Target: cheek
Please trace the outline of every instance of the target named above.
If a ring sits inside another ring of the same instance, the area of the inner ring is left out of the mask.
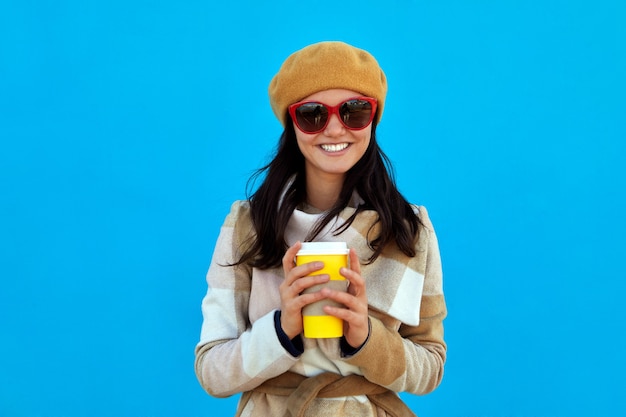
[[[362,145],[363,149],[367,149],[369,146],[371,139],[371,128],[368,128],[361,132],[359,143],[360,142]]]
[[[301,152],[303,152],[308,145],[310,145],[313,140],[314,135],[308,135],[303,133],[296,128],[296,136],[297,144]]]

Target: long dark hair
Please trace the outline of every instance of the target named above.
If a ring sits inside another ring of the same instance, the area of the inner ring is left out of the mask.
[[[295,208],[306,200],[305,165],[304,157],[299,149],[293,124],[288,115],[274,158],[270,163],[254,172],[248,182],[247,189],[250,203],[252,223],[256,233],[239,260],[235,264],[249,263],[253,266],[262,269],[279,267],[287,247],[284,237],[287,224]],[[418,234],[420,221],[410,205],[396,187],[393,168],[388,158],[380,148],[376,140],[376,125],[375,120],[372,124],[371,138],[368,148],[362,157],[347,173],[338,199],[334,207],[325,213],[310,234],[305,240],[311,240],[334,218],[348,205],[355,190],[364,201],[346,221],[333,232],[339,234],[350,226],[358,214],[364,210],[375,210],[379,216],[377,221],[380,225],[380,233],[367,243],[374,252],[367,262],[373,262],[382,252],[387,245],[394,242],[403,253],[412,258],[416,253],[414,244]],[[250,196],[250,190],[259,178],[266,174],[259,188]]]

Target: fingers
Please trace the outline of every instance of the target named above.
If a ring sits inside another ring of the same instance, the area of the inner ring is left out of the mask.
[[[302,301],[306,306],[310,301],[305,296],[305,290],[307,294],[311,292],[306,290],[314,286],[328,282],[330,278],[327,274],[308,276],[298,278],[289,285],[289,292],[292,297],[296,297],[301,296]]]
[[[365,281],[360,273],[360,266],[354,250],[351,250],[350,255],[351,261],[350,268],[341,268],[340,273],[349,283],[347,291],[337,291],[329,288],[325,288],[321,291],[324,296],[345,306],[345,308],[359,314],[367,315],[368,308]]]
[[[286,279],[291,271],[297,268],[298,270],[298,277],[306,276],[318,270],[323,268],[323,262],[314,262],[297,266],[296,266],[295,262],[296,256],[302,245],[301,242],[298,241],[286,251],[282,259],[282,263]]]
[[[281,303],[281,326],[283,330],[288,336],[291,339],[303,331],[302,308],[309,304],[323,299],[325,297],[319,292],[314,292],[312,293],[299,295],[295,297],[289,297]]]
[[[340,270],[340,274],[350,281],[350,292],[356,295],[358,293],[364,292],[365,287],[365,283],[361,275],[360,261],[356,252],[352,247],[349,252],[349,268],[343,268]]]
[[[318,284],[326,282],[331,278],[326,274],[315,275],[316,271],[321,270],[324,266],[323,262],[312,262],[296,266],[295,259],[297,253],[301,247],[301,243],[298,242],[287,250],[282,260],[285,279],[282,282],[279,287],[281,302],[281,325],[285,333],[291,338],[298,334],[302,331],[302,308],[311,303],[321,300],[323,296],[319,291],[306,294],[303,293],[306,289]]]
[[[339,273],[346,278],[350,283],[346,292],[334,291],[327,288],[320,291],[324,296],[344,306],[340,307],[326,306],[324,309],[326,313],[342,319],[345,324],[345,330],[344,335],[348,343],[354,347],[360,347],[365,341],[369,333],[369,328],[368,307],[365,281],[361,275],[360,261],[354,249],[350,249],[349,256],[350,263],[349,268],[342,268]]]
[[[283,255],[282,263],[285,273],[285,275],[292,269],[294,268],[296,255],[302,246],[300,241],[298,241],[286,251],[284,257]]]
[[[303,307],[316,301],[326,298],[333,300],[344,307],[323,307],[326,313],[344,320],[346,338],[351,346],[357,347],[363,343],[369,333],[368,318],[368,307],[365,282],[361,274],[360,260],[355,250],[350,248],[349,255],[349,267],[341,268],[340,273],[349,283],[347,291],[336,291],[325,287],[321,291],[307,292],[306,289],[328,281],[330,277],[326,274],[315,275],[315,273],[324,267],[323,262],[312,262],[296,266],[295,261],[296,256],[302,245],[299,241],[287,250],[282,260],[285,277],[279,288],[281,299],[281,324],[285,333],[291,337],[302,331],[301,311]]]
[[[360,274],[361,273],[360,262],[359,258],[354,248],[350,248],[349,253],[349,263],[350,269],[358,274]]]
[[[344,306],[343,310],[348,309],[355,312],[361,314],[367,314],[367,301],[365,296],[360,296],[346,292],[334,290],[326,287],[321,289],[320,292],[323,297],[330,299]]]
[[[321,293],[329,299],[331,299],[344,305],[343,307],[324,306],[325,313],[336,317],[344,321],[344,336],[349,345],[355,348],[361,347],[366,340],[369,334],[369,323],[367,301],[350,294],[337,291],[332,291],[328,289],[322,289]]]
[[[350,309],[343,308],[330,306],[325,306],[324,311],[328,314],[336,317],[341,319],[347,323],[349,328],[363,327],[364,328],[367,321],[368,316],[354,310]]]

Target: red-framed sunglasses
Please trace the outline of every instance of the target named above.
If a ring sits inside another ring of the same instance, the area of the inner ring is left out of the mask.
[[[329,121],[332,114],[336,114],[343,125],[350,130],[361,130],[368,126],[372,121],[376,112],[377,106],[377,100],[370,97],[356,97],[344,101],[334,106],[314,101],[301,102],[293,104],[288,107],[289,114],[296,125],[302,132],[309,134],[319,133],[325,129]]]

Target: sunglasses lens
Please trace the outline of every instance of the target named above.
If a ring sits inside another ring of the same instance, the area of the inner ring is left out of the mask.
[[[346,101],[342,104],[339,110],[342,120],[346,127],[354,129],[360,129],[365,127],[372,121],[372,104],[366,100],[356,99]]]
[[[328,109],[322,103],[305,103],[296,108],[295,114],[298,127],[305,132],[316,132],[321,130],[325,125],[328,119]]]

